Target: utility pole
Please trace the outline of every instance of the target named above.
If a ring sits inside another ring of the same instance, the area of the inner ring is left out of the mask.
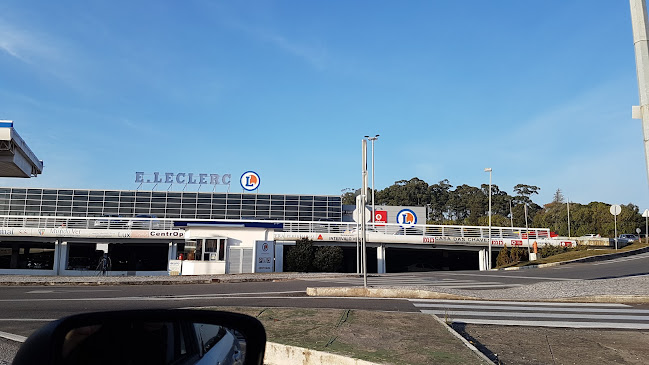
[[[367,140],[363,138],[362,143],[362,177],[361,206],[356,208],[361,210],[359,215],[361,218],[361,249],[362,265],[364,288],[367,288],[367,271],[366,238],[366,215],[367,194],[368,182],[367,159]]]
[[[649,34],[647,16],[646,0],[630,0],[630,5],[636,63],[640,106],[634,106],[632,114],[634,119],[642,119],[642,124],[645,154],[645,161],[647,165],[647,173],[649,179]]]

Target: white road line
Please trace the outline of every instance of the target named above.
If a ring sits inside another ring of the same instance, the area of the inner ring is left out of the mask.
[[[201,294],[195,294],[177,295],[175,296],[190,297],[198,297],[196,298],[204,297],[225,296],[250,295],[254,295],[277,294],[286,294],[303,293],[307,292],[304,290],[297,291],[290,291],[268,292],[261,292],[239,293],[223,293]],[[161,295],[157,297],[162,297]]]
[[[414,307],[431,308],[439,308],[451,310],[452,309],[472,309],[476,310],[480,309],[485,310],[502,310],[514,312],[521,311],[546,311],[549,309],[542,307],[527,307],[492,305],[474,305],[452,304],[432,304],[434,303],[419,304],[415,303]],[[577,312],[575,313],[583,312],[594,313],[598,312],[607,313],[626,313],[649,314],[649,310],[633,309],[620,309],[598,308],[586,308],[564,307],[556,307],[551,310],[559,312]]]
[[[113,292],[118,291],[120,290],[110,289],[96,289],[94,290],[88,289],[84,290],[37,290],[27,291],[26,294],[41,294],[62,293],[71,293],[100,292]]]
[[[581,303],[559,302],[532,302],[510,301],[491,301],[469,300],[457,300],[435,299],[408,299],[408,301],[415,302],[435,303],[478,304],[504,304],[528,306],[575,306],[598,307],[614,307],[627,308],[631,307],[630,305],[615,303]]]
[[[491,283],[481,284],[475,283],[477,284],[466,284],[456,285],[448,284],[450,285],[445,284],[441,285],[430,284],[425,286],[439,287],[455,289],[476,288],[482,288],[505,287],[509,288],[512,287],[519,287],[523,285],[519,284],[509,284]]]
[[[55,320],[57,319],[37,318],[0,318],[0,323],[1,321],[18,322],[36,322],[41,321],[50,322]]]
[[[595,328],[618,329],[649,329],[649,324],[635,323],[623,323],[593,322],[580,322],[550,321],[522,321],[486,319],[456,318],[452,318],[453,323],[481,324],[490,325],[528,326],[535,327],[571,328]]]
[[[24,341],[28,338],[27,337],[9,333],[0,331],[0,337],[3,338],[14,341],[19,342],[26,342]]]
[[[562,278],[540,277],[523,276],[507,275],[483,275],[480,277],[488,278],[495,277],[499,277],[511,279],[531,279],[540,280],[561,281],[569,281],[582,280],[580,279]],[[462,273],[444,272],[440,275],[470,276],[475,277],[479,274],[467,273]]]
[[[620,320],[649,321],[649,316],[620,315],[602,314],[586,314],[564,313],[555,313],[541,312],[529,313],[507,312],[490,312],[460,311],[428,310],[422,310],[421,313],[443,315],[453,319],[453,316],[465,316],[488,317],[502,317],[525,318],[535,318],[576,319]]]
[[[647,259],[647,255],[642,256],[638,255],[639,256],[625,257],[615,259],[602,261],[600,262],[592,263],[592,265],[602,265],[606,264],[623,262],[636,260],[643,259]]]

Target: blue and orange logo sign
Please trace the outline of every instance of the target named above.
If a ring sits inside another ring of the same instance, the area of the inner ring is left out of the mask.
[[[402,209],[397,215],[397,223],[401,225],[401,227],[411,227],[417,224],[417,217],[413,210],[407,209]]]
[[[240,179],[240,182],[243,189],[248,191],[252,191],[257,190],[260,184],[260,178],[258,174],[256,172],[252,171],[248,171],[243,174]]]

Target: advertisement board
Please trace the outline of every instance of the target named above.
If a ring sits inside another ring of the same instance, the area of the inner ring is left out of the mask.
[[[273,272],[274,266],[274,241],[256,241],[256,249],[255,268],[255,272],[259,273],[262,272]]]

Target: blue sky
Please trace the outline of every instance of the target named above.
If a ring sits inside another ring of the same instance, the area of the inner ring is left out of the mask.
[[[376,187],[381,190],[399,180],[417,177],[431,184],[447,178],[452,185],[488,183],[485,167],[493,167],[493,182],[509,193],[518,182],[542,187],[536,203],[547,204],[558,187],[574,202],[633,203],[649,209],[649,195],[640,121],[631,119],[631,106],[639,103],[628,1],[613,0],[475,1],[153,1],[4,1],[0,5],[0,119],[8,119],[46,165],[42,175],[30,180],[0,179],[0,186],[136,189],[135,171],[233,174],[232,191],[241,191],[237,178],[248,169],[260,173],[261,193],[340,194],[341,189],[360,187],[360,148],[363,135],[381,134],[375,145]]]

